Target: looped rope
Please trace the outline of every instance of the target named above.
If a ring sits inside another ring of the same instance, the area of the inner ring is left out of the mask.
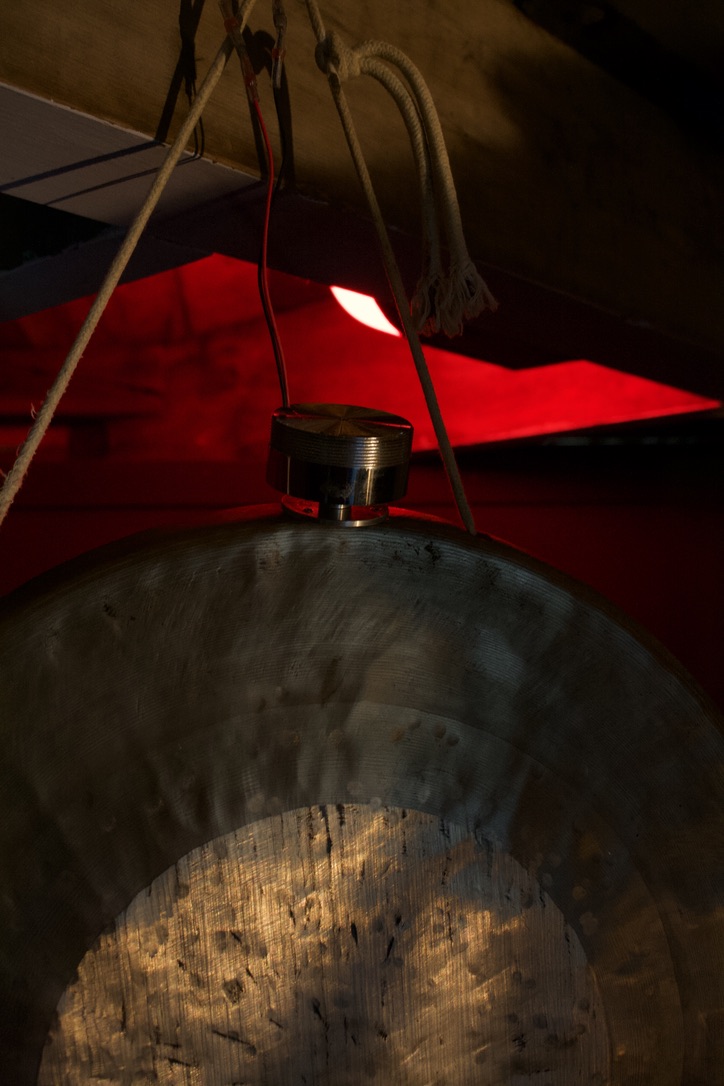
[[[420,282],[442,280],[443,274],[439,218],[435,197],[432,173],[425,132],[415,101],[407,86],[388,66],[373,55],[367,55],[362,46],[360,65],[362,74],[371,76],[381,83],[394,99],[406,125],[416,164],[419,182],[422,211],[423,246],[423,269]],[[427,312],[421,320],[416,318],[416,326],[419,332],[424,330],[429,315]],[[411,304],[411,312],[415,317],[417,304],[415,297]]]
[[[306,6],[318,44],[316,54],[318,65],[326,75],[355,168],[366,197],[378,237],[386,272],[432,422],[446,474],[463,524],[471,535],[477,534],[474,521],[415,325],[400,272],[343,89],[344,78],[359,74],[368,74],[379,80],[395,100],[407,126],[416,160],[423,194],[423,219],[427,242],[425,284],[415,307],[425,327],[430,331],[441,327],[439,313],[444,303],[450,310],[445,327],[450,328],[487,299],[493,300],[479,276],[461,238],[460,217],[451,177],[447,198],[451,190],[453,207],[442,209],[454,261],[446,274],[441,266],[435,201],[434,182],[449,170],[446,153],[440,155],[441,132],[429,91],[420,92],[417,84],[424,88],[424,81],[409,60],[400,53],[397,66],[405,77],[407,85],[381,61],[390,61],[392,48],[378,42],[366,42],[355,50],[349,50],[335,34],[327,35],[316,0],[306,0]],[[432,111],[434,122],[427,124]]]
[[[336,75],[340,82],[359,76],[361,72],[359,55],[357,50],[350,49],[339,34],[335,31],[330,31],[317,45],[315,51],[315,59],[318,67],[326,76]]]
[[[317,11],[312,23],[319,38],[315,53],[316,64],[326,76],[341,83],[364,74],[376,79],[391,94],[407,126],[420,182],[423,220],[423,270],[411,301],[411,310],[417,331],[427,335],[441,331],[450,337],[461,334],[464,321],[476,317],[485,309],[496,310],[497,303],[470,258],[465,242],[457,196],[439,118],[431,94],[420,72],[403,51],[385,41],[367,40],[352,50],[336,31],[326,32]],[[448,267],[443,267],[441,256],[442,245],[438,206],[450,257]]]

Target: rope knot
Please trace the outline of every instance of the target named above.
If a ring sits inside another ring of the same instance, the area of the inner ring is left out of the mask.
[[[340,82],[361,75],[360,61],[357,51],[349,48],[336,31],[331,31],[317,45],[315,51],[315,59],[318,66],[325,75],[336,74]]]

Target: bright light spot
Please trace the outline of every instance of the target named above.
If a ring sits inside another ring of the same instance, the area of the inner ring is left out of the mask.
[[[388,320],[373,297],[336,286],[331,286],[331,291],[337,301],[344,310],[360,323],[372,328],[397,337],[401,337],[401,332]]]

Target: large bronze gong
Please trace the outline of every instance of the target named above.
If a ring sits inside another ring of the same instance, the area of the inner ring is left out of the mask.
[[[0,624],[1,698],[0,1079],[11,1084],[385,1084],[453,1086],[721,1086],[724,1080],[724,742],[715,713],[673,661],[593,594],[506,546],[437,523],[400,516],[359,529],[291,520],[267,509],[223,524],[106,549],[12,596]]]

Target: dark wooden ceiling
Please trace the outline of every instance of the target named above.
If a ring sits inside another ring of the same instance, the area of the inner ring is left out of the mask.
[[[554,0],[432,0],[420,6],[340,0],[321,5],[327,24],[353,45],[370,36],[391,41],[408,51],[430,85],[445,131],[471,252],[502,303],[497,313],[477,319],[453,349],[511,366],[538,365],[568,357],[586,357],[718,398],[724,397],[724,241],[722,132],[724,8],[714,0],[696,5],[646,0],[583,4]],[[224,34],[216,5],[182,0],[176,11],[158,0],[130,10],[122,0],[81,0],[63,6],[40,0],[35,5],[3,4],[0,43],[0,109],[6,134],[1,170],[4,266],[0,286],[0,318],[11,319],[93,291],[163,152],[158,142],[172,137],[187,106],[183,85],[192,60],[200,79]],[[384,281],[364,207],[324,78],[314,64],[314,42],[302,2],[290,3],[287,67],[293,165],[275,215],[271,261],[283,271],[364,288],[384,298]],[[205,157],[182,165],[128,272],[132,278],[214,253],[255,258],[261,200],[258,153],[237,67],[230,64],[203,120]],[[389,98],[368,79],[350,81],[347,91],[408,282],[417,275],[419,223],[413,165],[403,127]],[[271,26],[271,4],[258,3],[249,24],[261,42]],[[274,114],[268,82],[261,81],[262,104],[272,119]]]

